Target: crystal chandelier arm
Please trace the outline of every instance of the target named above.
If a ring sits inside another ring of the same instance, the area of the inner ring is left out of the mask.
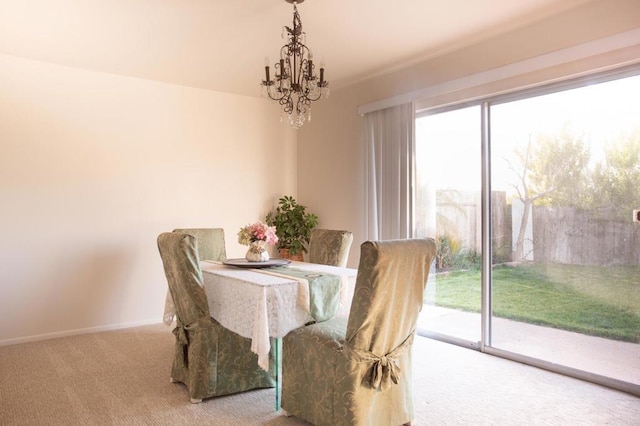
[[[280,74],[276,73],[276,76],[278,80],[284,80],[288,78],[289,78],[289,74],[288,69],[290,67],[286,67],[286,55],[283,55],[283,50],[284,50],[286,46],[284,46],[281,50],[281,57],[278,64],[275,65],[278,70],[279,68]]]
[[[288,114],[291,114],[293,111],[293,102],[289,94],[285,94],[287,95],[283,95],[280,99],[278,99],[279,104],[283,107],[283,111]]]

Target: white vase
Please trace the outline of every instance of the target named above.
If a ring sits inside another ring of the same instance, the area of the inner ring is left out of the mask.
[[[268,261],[270,257],[265,247],[266,242],[262,241],[257,241],[251,243],[245,257],[247,261],[252,262],[263,262]]]

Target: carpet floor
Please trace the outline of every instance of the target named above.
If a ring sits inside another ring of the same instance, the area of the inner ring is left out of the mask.
[[[0,347],[0,425],[303,425],[307,423],[274,410],[275,389],[258,390],[206,400],[200,404],[191,404],[184,385],[168,383],[174,337],[166,325],[160,324]],[[413,376],[416,413],[415,425],[640,425],[640,399],[628,394],[482,353],[417,336],[413,345],[414,367]]]

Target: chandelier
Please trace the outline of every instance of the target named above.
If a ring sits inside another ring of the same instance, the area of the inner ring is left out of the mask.
[[[311,103],[329,95],[328,82],[324,80],[324,66],[320,65],[318,78],[315,72],[316,65],[313,61],[313,55],[311,51],[305,44],[305,34],[302,30],[302,26],[296,5],[305,0],[284,0],[288,3],[293,3],[293,28],[283,27],[282,38],[287,37],[288,41],[280,50],[280,60],[274,64],[275,74],[272,80],[270,74],[269,59],[265,58],[265,80],[262,80],[262,95],[278,102],[282,108],[281,122],[286,118],[291,126],[297,129],[301,127],[305,120],[311,121]]]

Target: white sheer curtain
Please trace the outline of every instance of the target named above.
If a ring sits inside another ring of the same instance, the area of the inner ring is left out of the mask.
[[[412,103],[401,105],[365,114],[364,127],[365,144],[366,202],[367,240],[403,239],[412,237],[412,204],[413,158],[414,108]]]

